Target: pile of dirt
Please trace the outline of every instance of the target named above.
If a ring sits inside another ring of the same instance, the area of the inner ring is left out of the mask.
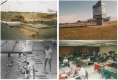
[[[11,28],[3,23],[1,25],[1,39],[4,40],[23,40],[27,39],[27,38],[19,29],[15,27]]]

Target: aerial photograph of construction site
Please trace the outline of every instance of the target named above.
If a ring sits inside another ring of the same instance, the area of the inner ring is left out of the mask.
[[[59,39],[62,40],[116,40],[117,38],[117,0],[110,1],[102,0],[95,0],[93,1],[59,1]]]
[[[57,38],[57,1],[53,1],[49,0],[50,1],[44,1],[42,0],[38,1],[34,0],[30,1],[16,0],[17,1],[6,0],[2,0],[1,3],[1,35],[1,39],[4,40],[36,40],[56,40]]]

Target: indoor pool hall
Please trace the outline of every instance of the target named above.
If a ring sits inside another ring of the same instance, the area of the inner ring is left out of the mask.
[[[6,41],[8,40],[2,40],[1,43],[1,78],[4,79],[56,79],[57,77],[57,43],[56,41],[52,41],[36,40],[32,41],[28,40],[18,41],[12,40]],[[47,63],[45,70],[43,69],[44,67],[45,53],[45,49],[47,45],[52,52],[50,53],[54,56],[52,56],[51,66],[51,70],[50,70],[48,62]]]

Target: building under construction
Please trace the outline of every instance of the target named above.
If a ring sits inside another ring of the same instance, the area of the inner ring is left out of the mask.
[[[30,19],[56,19],[57,15],[56,11],[55,13],[53,12],[54,13],[49,13],[35,12],[1,12],[1,20],[10,20],[15,17],[15,16],[20,15],[24,16],[25,20]]]

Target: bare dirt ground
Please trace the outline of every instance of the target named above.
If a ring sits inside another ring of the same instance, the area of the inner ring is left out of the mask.
[[[74,26],[78,26],[79,27],[75,27],[73,28],[74,27],[62,28],[60,26],[59,31],[59,39],[62,40],[73,40],[71,39],[76,40],[116,40],[117,38],[117,22],[111,22],[111,24],[110,24],[107,22],[105,22],[103,26],[95,26],[95,24],[94,23],[89,25],[90,26],[84,27],[86,26],[81,26],[78,24],[74,24]]]
[[[23,28],[20,28],[20,29],[23,33],[24,34],[26,35],[28,40],[37,40],[35,39],[47,40],[48,39],[43,37],[41,36],[39,36],[37,32]],[[57,36],[53,36],[55,37],[48,38],[49,39],[48,40],[52,40],[52,39],[56,40],[57,38]]]
[[[29,30],[24,28],[20,28],[20,29],[23,33],[24,34],[26,35],[28,39],[38,39],[38,37],[37,32]],[[43,37],[40,38],[43,39]]]
[[[48,40],[46,39],[50,40],[54,40],[52,39],[56,40],[57,38],[57,36],[52,37],[48,38],[45,38],[41,36],[39,36],[37,32],[23,28],[21,27],[20,29],[23,33],[24,34],[27,36],[27,39],[32,40],[40,39],[43,40]],[[29,23],[34,25],[39,24],[46,25],[50,26],[49,25],[53,26],[56,25],[56,21],[50,21],[52,22],[49,21],[45,22],[47,21],[44,22],[36,21],[33,21],[29,22],[23,24],[28,24]]]

